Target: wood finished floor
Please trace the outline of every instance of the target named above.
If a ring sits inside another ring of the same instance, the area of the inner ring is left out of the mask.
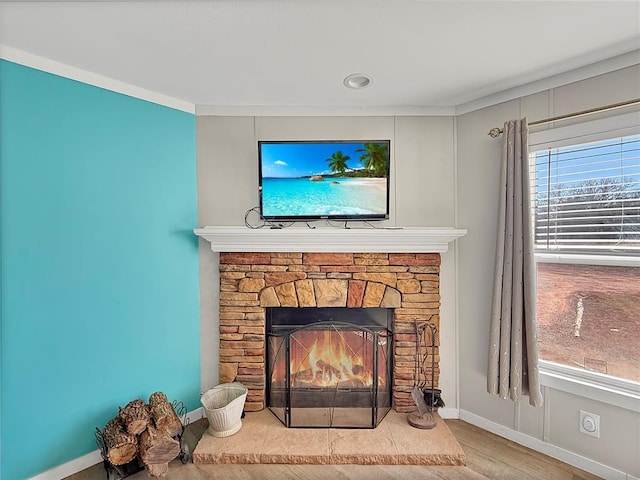
[[[172,461],[166,480],[202,480],[209,479],[232,480],[361,480],[487,480],[598,480],[598,477],[483,430],[461,420],[446,420],[447,424],[460,443],[466,455],[467,465],[463,467],[396,466],[332,465],[196,465],[189,463],[184,465],[178,460]],[[103,480],[107,478],[101,463],[70,477],[65,480]],[[183,437],[192,449],[207,425],[205,420],[200,420],[188,428]],[[126,478],[133,480],[142,480],[151,478],[143,471]]]

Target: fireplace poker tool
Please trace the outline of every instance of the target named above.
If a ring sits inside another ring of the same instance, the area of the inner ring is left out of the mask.
[[[424,384],[420,380],[420,371],[428,356],[428,350],[426,344],[426,328],[430,328],[431,338],[431,399],[436,398],[435,385],[435,342],[436,326],[431,322],[420,322],[415,321],[416,332],[415,377],[414,386],[411,393],[414,401],[418,409],[418,413],[409,414],[407,418],[408,423],[415,428],[424,429],[433,429],[436,425],[436,419],[434,413],[437,412],[437,407],[433,405],[428,406],[425,400],[424,393]],[[425,338],[425,354],[422,358],[421,349],[421,339]]]

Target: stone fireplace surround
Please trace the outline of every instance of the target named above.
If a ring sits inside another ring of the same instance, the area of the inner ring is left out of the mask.
[[[440,253],[383,253],[221,252],[220,257],[220,349],[219,374],[221,383],[237,380],[249,389],[245,407],[246,412],[265,409],[265,307],[332,307],[365,308],[377,307],[394,309],[393,406],[397,412],[407,412],[415,409],[410,392],[414,384],[415,321],[429,321],[439,327],[439,279]],[[437,387],[439,354],[437,345],[435,351],[435,375]]]
[[[443,227],[396,227],[339,229],[327,228],[250,229],[243,227],[203,227],[193,232],[209,242],[212,250],[220,253],[220,301],[219,318],[220,338],[219,379],[221,383],[236,379],[249,387],[246,410],[255,411],[265,409],[265,308],[272,306],[311,307],[385,307],[394,309],[394,372],[393,401],[395,411],[404,412],[415,410],[410,394],[414,381],[415,321],[431,321],[439,327],[440,296],[439,291],[440,253],[447,252],[449,243],[466,234],[466,230]],[[436,387],[438,382],[439,339],[435,339]]]

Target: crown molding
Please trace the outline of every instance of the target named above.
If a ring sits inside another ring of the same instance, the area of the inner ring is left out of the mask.
[[[313,105],[305,106],[291,105],[287,106],[245,105],[196,105],[196,116],[455,116],[455,110],[454,106],[327,106]]]
[[[489,95],[457,105],[454,109],[456,116],[464,114],[501,103],[569,84],[631,66],[640,64],[640,50],[636,50],[560,74],[544,78],[493,94]]]
[[[531,82],[509,89],[456,105],[378,106],[268,105],[197,105],[184,100],[172,97],[43,57],[12,47],[0,44],[0,58],[15,63],[108,90],[199,116],[457,116],[487,107],[540,92],[631,66],[640,64],[640,50],[636,50],[567,72]]]
[[[118,93],[195,115],[195,105],[189,102],[155,92],[75,67],[20,50],[15,48],[0,44],[0,58],[15,63],[45,72]]]

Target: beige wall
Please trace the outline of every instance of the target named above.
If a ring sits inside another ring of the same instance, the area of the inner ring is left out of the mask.
[[[455,198],[454,119],[450,117],[197,117],[198,200],[200,225],[244,225],[245,212],[258,204],[257,140],[378,139],[391,139],[391,178],[390,219],[382,224],[405,226],[454,226]],[[457,409],[457,378],[455,268],[455,245],[451,245],[448,253],[442,255],[441,278],[441,371],[440,384],[448,407]],[[201,241],[200,247],[201,269],[201,314],[202,390],[218,383],[218,335],[217,300],[218,290],[217,257],[210,250],[207,242]],[[320,227],[327,225],[320,221],[314,224]]]
[[[458,283],[460,341],[460,409],[473,415],[585,457],[636,477],[640,477],[640,414],[581,396],[545,387],[545,408],[531,408],[527,402],[517,405],[486,393],[486,360],[488,349],[488,324],[490,312],[491,282],[495,249],[496,213],[498,202],[497,193],[502,139],[493,139],[486,135],[492,127],[501,126],[505,120],[527,116],[532,121],[640,97],[640,66],[628,68],[465,114],[457,117],[458,221],[460,227],[470,232],[458,242]],[[600,440],[578,432],[579,409],[600,415],[602,433]]]
[[[486,393],[486,369],[488,342],[488,328],[495,243],[498,176],[502,140],[489,138],[487,132],[507,120],[527,116],[530,121],[640,97],[640,66],[635,66],[454,117],[197,117],[197,136],[199,225],[243,225],[245,211],[257,205],[257,139],[325,139],[390,138],[392,142],[392,189],[390,225],[411,226],[454,226],[467,229],[469,233],[450,247],[450,251],[442,257],[441,291],[442,295],[441,382],[447,406],[495,427],[507,436],[514,434],[534,439],[543,451],[566,451],[574,458],[580,456],[640,478],[640,413],[545,386],[545,407],[537,408],[502,400]],[[217,257],[201,242],[202,360],[202,389],[217,384]],[[580,408],[600,415],[602,435],[600,440],[578,433],[578,412]],[[545,445],[554,446],[555,450],[548,450]]]

